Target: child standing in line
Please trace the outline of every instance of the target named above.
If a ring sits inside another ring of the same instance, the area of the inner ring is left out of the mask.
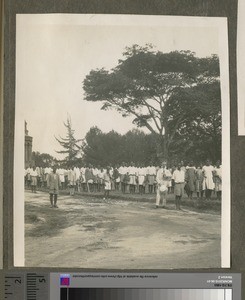
[[[30,172],[31,180],[31,189],[33,193],[34,193],[38,192],[36,191],[37,187],[37,183],[38,173],[36,167],[33,167]]]
[[[178,210],[180,210],[181,199],[184,194],[185,180],[185,173],[183,169],[182,167],[181,169],[181,163],[179,163],[177,168],[173,173],[174,186],[175,202],[177,211]]]
[[[56,172],[56,167],[53,167],[53,171],[52,172],[48,174],[47,182],[47,186],[49,189],[50,200],[51,208],[58,208],[57,204],[57,200],[60,186],[61,186],[59,175]]]
[[[104,192],[104,196],[103,200],[105,200],[109,198],[109,193],[111,189],[111,180],[110,171],[110,167],[108,167],[107,166],[106,171],[103,176],[103,178],[105,186]]]
[[[219,200],[221,200],[222,190],[222,169],[221,162],[219,161],[217,161],[216,166],[213,172],[214,183],[215,185],[215,189],[218,201]]]
[[[203,192],[204,194],[203,185],[204,176],[203,174],[202,167],[203,167],[201,163],[197,168],[196,171],[196,186],[197,198],[199,199],[200,197],[203,198]]]

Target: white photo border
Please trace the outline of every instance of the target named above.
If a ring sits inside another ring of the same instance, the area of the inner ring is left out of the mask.
[[[15,124],[14,169],[14,207],[13,211],[14,231],[14,267],[20,267],[25,266],[25,247],[24,218],[25,213],[24,206],[24,120],[23,116],[18,114],[19,109],[18,96],[18,92],[21,87],[18,84],[18,49],[20,41],[19,38],[19,30],[21,26],[32,26],[33,15],[35,18],[35,24],[55,24],[92,25],[101,26],[105,25],[122,26],[146,26],[147,23],[153,26],[179,26],[192,27],[196,26],[209,27],[216,27],[219,32],[219,49],[221,89],[222,105],[222,171],[225,175],[222,179],[222,210],[221,233],[221,267],[226,268],[230,268],[230,226],[231,222],[230,217],[230,196],[231,192],[230,179],[230,110],[229,75],[228,35],[227,22],[227,18],[223,17],[204,17],[160,16],[138,15],[121,15],[87,14],[17,14],[16,18],[16,85]]]

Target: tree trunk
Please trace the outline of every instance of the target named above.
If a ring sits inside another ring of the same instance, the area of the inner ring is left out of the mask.
[[[164,135],[160,135],[160,134],[156,137],[157,151],[157,157],[159,161],[159,162],[165,160],[163,161],[168,161],[168,149],[167,140]]]
[[[163,158],[167,163],[169,158],[168,147],[167,138],[164,136],[163,139],[163,152],[164,156]]]

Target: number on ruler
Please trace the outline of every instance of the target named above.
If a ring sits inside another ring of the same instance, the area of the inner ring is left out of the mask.
[[[21,279],[15,279],[14,283],[15,281],[15,284],[21,284]]]
[[[22,276],[11,274],[5,276],[5,283],[4,287],[5,287],[4,293],[5,299],[11,300],[22,299],[24,294],[24,289],[23,280]]]

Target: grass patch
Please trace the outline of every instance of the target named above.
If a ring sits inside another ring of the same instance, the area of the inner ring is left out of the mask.
[[[32,227],[30,230],[26,231],[26,237],[40,237],[45,236],[49,237],[56,236],[61,230],[66,228],[72,225],[72,220],[74,216],[74,213],[70,213],[65,211],[53,208],[46,207],[38,207],[38,212],[36,206],[30,204],[26,204],[25,211],[26,211],[25,220],[26,223],[35,225],[35,227]],[[39,218],[44,218],[46,222],[39,222]],[[76,212],[79,213],[79,211]]]

